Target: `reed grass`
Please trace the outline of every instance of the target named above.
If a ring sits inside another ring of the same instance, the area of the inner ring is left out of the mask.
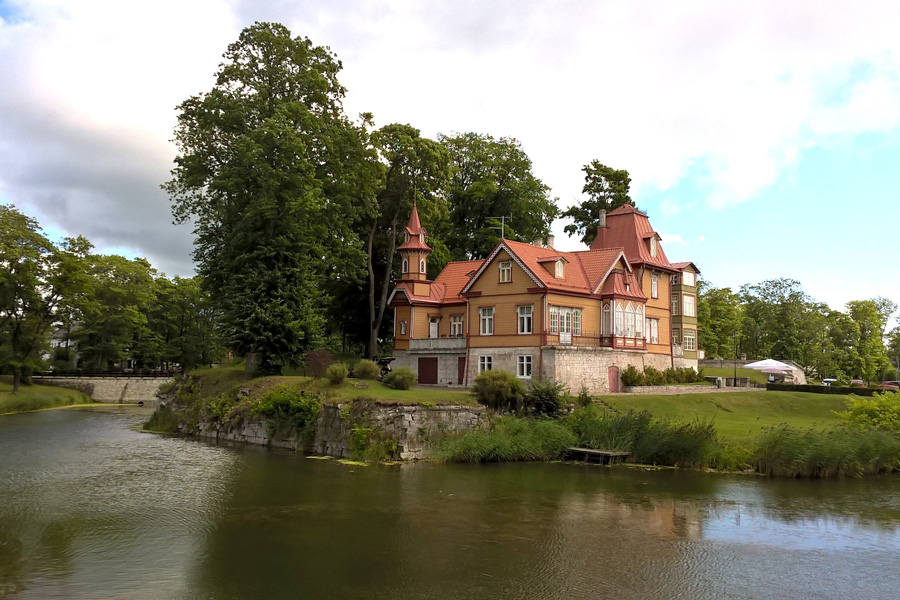
[[[444,461],[460,462],[540,461],[558,459],[565,453],[566,449],[574,445],[577,438],[571,430],[558,421],[509,417],[502,417],[495,421],[490,431],[469,433],[444,443],[439,454]]]

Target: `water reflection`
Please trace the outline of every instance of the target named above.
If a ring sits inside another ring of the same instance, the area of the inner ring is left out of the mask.
[[[418,464],[389,467],[353,467],[254,448],[221,448],[180,439],[140,434],[129,429],[141,416],[67,411],[0,419],[0,598],[469,598],[756,598],[761,597],[892,598],[900,584],[900,477],[822,482],[777,481],[748,477],[558,464],[520,464],[477,466]]]

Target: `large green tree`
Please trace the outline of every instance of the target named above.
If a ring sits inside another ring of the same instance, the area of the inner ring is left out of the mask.
[[[171,179],[164,187],[172,198],[176,221],[194,223],[195,257],[204,286],[220,304],[227,341],[237,352],[248,356],[248,369],[274,374],[322,336],[325,281],[362,268],[365,258],[357,235],[351,230],[357,208],[353,200],[366,191],[357,168],[363,163],[360,132],[343,116],[341,102],[345,91],[336,78],[342,65],[330,51],[302,37],[294,37],[280,24],[258,23],[241,31],[238,41],[228,46],[211,92],[189,98],[180,105],[175,137],[178,151]]]
[[[21,213],[11,206],[0,205],[0,307],[0,366],[13,373],[13,392],[18,390],[20,382],[42,363],[42,357],[48,345],[51,328],[60,319],[60,308],[66,305],[66,301],[78,295],[84,283],[83,270],[83,257],[80,253],[82,239],[68,240],[58,248],[43,235],[36,220]]]
[[[453,169],[447,192],[449,203],[449,218],[434,231],[435,237],[447,246],[451,260],[466,260],[486,257],[499,241],[502,233],[508,239],[530,242],[549,233],[550,227],[558,212],[555,201],[549,194],[549,188],[533,174],[531,161],[517,140],[508,137],[496,138],[485,134],[465,133],[439,136],[439,141],[449,151]],[[440,257],[436,257],[433,267],[443,268]]]
[[[740,297],[729,288],[717,288],[710,285],[705,280],[700,280],[698,288],[698,312],[699,346],[704,349],[708,357],[736,358],[737,344],[740,335],[743,316],[743,310]]]
[[[564,230],[569,236],[579,234],[583,243],[590,246],[596,237],[601,209],[609,212],[623,205],[635,205],[629,195],[631,179],[627,170],[618,170],[602,164],[596,159],[581,169],[585,172],[585,182],[582,192],[588,195],[588,199],[579,204],[574,205],[562,213],[560,217],[573,219],[573,223],[565,226]]]
[[[390,124],[372,133],[370,143],[376,155],[376,164],[380,166],[381,177],[377,181],[375,192],[362,219],[363,234],[366,238],[369,325],[366,346],[367,357],[374,358],[378,350],[378,335],[382,325],[391,284],[397,244],[410,216],[413,204],[417,203],[420,219],[427,225],[445,219],[447,212],[444,191],[450,171],[448,152],[439,143],[421,136],[419,130],[409,125]],[[431,245],[440,247],[440,239],[429,239]]]
[[[884,342],[885,329],[889,318],[896,309],[896,304],[881,297],[869,300],[855,301],[848,302],[846,306],[849,316],[858,327],[858,337],[855,344],[855,348],[859,357],[859,371],[852,375],[874,382],[882,374],[889,364],[887,349]]]

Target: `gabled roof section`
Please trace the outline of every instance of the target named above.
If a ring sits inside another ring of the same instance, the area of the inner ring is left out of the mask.
[[[689,266],[693,268],[694,272],[701,273],[699,269],[693,262],[687,261],[689,262],[684,262],[672,263],[673,267],[680,271],[684,271],[685,268]]]
[[[641,302],[646,302],[647,298],[634,276],[633,272],[616,268],[603,283],[600,293],[605,296],[610,295],[635,300]]]
[[[549,249],[511,240],[502,240],[460,292],[465,294],[501,250],[505,250],[510,256],[531,278],[539,287],[551,291],[588,295],[599,293],[599,288],[620,261],[624,266],[625,274],[633,279],[633,273],[622,248],[617,248],[572,252],[556,251],[548,256]],[[541,266],[546,262],[554,262],[563,259],[567,264],[563,277],[559,278]]]
[[[470,261],[457,261],[448,263],[435,280],[434,284],[441,285],[443,289],[442,301],[446,303],[458,301],[464,301],[464,299],[460,294],[465,286],[483,264],[485,260],[474,260]]]
[[[606,215],[606,227],[598,228],[597,235],[591,246],[592,250],[617,247],[622,247],[628,262],[633,265],[640,264],[651,265],[673,273],[678,270],[668,260],[660,244],[657,244],[657,253],[655,257],[651,256],[648,240],[655,237],[659,242],[660,236],[653,229],[646,214],[630,205],[623,205]]]

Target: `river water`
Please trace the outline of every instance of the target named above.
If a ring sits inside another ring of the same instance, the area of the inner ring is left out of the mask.
[[[834,481],[775,481],[752,477],[565,464],[351,466],[254,448],[223,447],[131,430],[149,415],[126,409],[56,411],[0,417],[0,598],[182,599],[319,598],[425,599],[752,598],[900,598],[900,477]]]

